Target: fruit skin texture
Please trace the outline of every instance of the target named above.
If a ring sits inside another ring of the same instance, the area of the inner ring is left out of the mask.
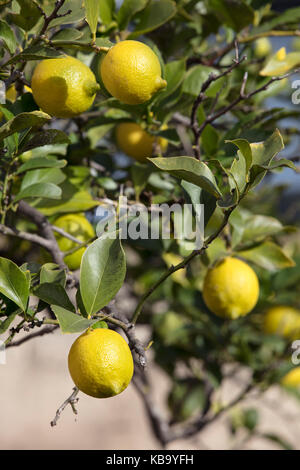
[[[209,269],[204,280],[203,293],[203,297],[206,305],[211,311],[222,318],[235,319],[248,313],[253,309],[257,302],[259,294],[259,282],[256,274],[250,266],[237,258],[227,257],[217,262],[215,266]]]
[[[134,368],[132,355],[128,345],[121,335],[112,330],[100,328],[102,329],[88,330],[76,339],[70,350],[68,358],[68,365],[70,374],[76,386],[83,392],[96,398],[108,398],[119,394],[126,389],[131,380]]]
[[[67,214],[69,215],[64,215],[55,220],[54,225],[62,229],[66,232],[73,236],[80,241],[85,242],[95,236],[95,232],[93,227],[83,214]],[[80,267],[81,259],[83,255],[86,248],[84,247],[71,254],[65,257],[64,260],[67,265],[71,270],[75,270]],[[75,242],[61,235],[56,233],[55,234],[57,241],[59,247],[63,252],[68,251],[78,246]]]
[[[168,141],[161,137],[157,138],[144,130],[139,124],[132,122],[125,122],[118,125],[116,129],[116,137],[117,143],[120,149],[129,156],[140,162],[145,162],[147,158],[151,157],[152,153],[153,145],[156,139],[160,146],[162,152],[165,151],[168,145]]]
[[[281,384],[290,387],[298,387],[300,384],[300,367],[296,367],[288,372],[281,380]]]
[[[300,311],[292,307],[288,306],[276,306],[271,308],[264,314],[264,329],[265,333],[270,334],[277,334],[286,338],[291,339],[297,339],[300,333]]]
[[[133,105],[140,104],[150,100],[155,93],[166,86],[166,81],[161,78],[161,67],[158,58],[151,48],[141,42],[130,40],[126,40],[118,43],[110,49],[100,64],[100,73],[104,84],[109,93],[123,103]]]
[[[66,56],[66,57],[54,59],[47,59],[40,62],[35,69],[32,78],[31,85],[34,99],[43,111],[53,116],[61,118],[67,118],[78,115],[87,110],[93,103],[96,93],[100,87],[97,83],[94,74],[87,66],[77,59],[72,57]]]

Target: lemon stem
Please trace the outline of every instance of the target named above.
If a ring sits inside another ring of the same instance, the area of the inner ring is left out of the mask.
[[[88,96],[92,96],[96,94],[100,89],[100,85],[96,82],[90,81],[85,81],[84,85],[84,89]]]

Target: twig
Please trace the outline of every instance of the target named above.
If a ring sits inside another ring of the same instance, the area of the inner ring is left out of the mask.
[[[75,387],[74,386],[72,394],[67,398],[57,410],[54,418],[51,422],[51,427],[53,427],[57,425],[57,421],[58,421],[62,413],[69,403],[71,407],[74,414],[77,415],[78,413],[75,407],[75,406],[78,402],[79,398],[77,396],[79,392],[79,388]]]
[[[58,324],[53,326],[48,326],[40,330],[27,335],[19,340],[13,342],[7,343],[6,348],[19,346],[28,341],[35,338],[40,337],[53,332],[58,328]]]

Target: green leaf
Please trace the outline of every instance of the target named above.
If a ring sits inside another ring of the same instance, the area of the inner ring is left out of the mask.
[[[59,284],[65,287],[66,283],[66,274],[64,269],[60,269],[58,265],[53,263],[46,263],[41,267],[40,274],[40,284],[47,283],[54,283]]]
[[[13,322],[15,318],[18,313],[21,313],[21,311],[22,310],[18,309],[17,310],[10,314],[6,319],[1,322],[0,323],[0,334],[1,334],[5,333],[10,326],[12,322]]]
[[[99,320],[99,321],[93,324],[91,328],[93,329],[97,329],[102,328],[108,329],[108,326],[106,322],[104,321]]]
[[[269,77],[273,77],[280,76],[285,74],[296,67],[300,65],[300,52],[293,52],[286,54],[284,46],[277,53],[271,57],[265,66],[260,72],[261,76]]]
[[[216,209],[216,205],[217,199],[209,193],[200,188],[200,187],[186,181],[181,181],[181,185],[187,194],[197,214],[197,204],[203,204],[205,209],[204,212],[204,227],[206,226],[210,218]]]
[[[93,37],[95,40],[98,21],[99,13],[99,4],[100,4],[99,0],[85,0],[84,3],[86,18],[86,20],[89,25]]]
[[[117,15],[117,19],[119,27],[120,30],[124,30],[127,26],[131,18],[137,13],[145,8],[148,2],[148,0],[124,0]]]
[[[63,54],[57,50],[48,46],[35,45],[37,46],[31,46],[25,49],[20,53],[12,57],[7,63],[7,65],[22,61],[39,60],[61,57]]]
[[[97,319],[92,320],[84,318],[68,310],[63,308],[56,305],[52,305],[51,308],[55,315],[59,323],[62,333],[77,333],[81,332],[85,330],[98,321]]]
[[[216,15],[220,22],[238,32],[245,28],[248,25],[253,23],[255,16],[254,10],[243,1],[245,0],[210,0],[209,5],[212,12]]]
[[[83,189],[79,191],[76,186],[67,179],[62,184],[60,187],[62,191],[62,196],[59,201],[52,201],[48,200],[38,201],[32,204],[40,211],[44,214],[48,216],[64,213],[76,212],[80,212],[91,209],[99,204],[99,202],[94,200],[88,191]]]
[[[258,265],[259,266],[272,272],[289,267],[293,267],[295,264],[293,260],[285,253],[281,247],[272,242],[266,242],[247,250],[238,251],[238,255]]]
[[[57,18],[52,21],[51,22],[49,27],[52,28],[59,25],[72,24],[84,20],[85,16],[85,10],[82,2],[77,0],[66,0],[62,6],[59,10],[59,15],[64,15]],[[44,10],[47,15],[51,14],[53,10],[55,2],[52,0],[47,2],[44,6]]]
[[[67,294],[67,293],[62,285],[58,283],[52,283],[44,282],[37,287],[34,291],[34,295],[35,295],[42,300],[50,305],[54,305],[59,306],[66,309],[70,311],[76,311]]]
[[[16,195],[14,202],[24,199],[29,198],[43,198],[56,199],[60,199],[62,192],[61,188],[56,185],[52,183],[37,183],[27,187]]]
[[[252,164],[252,151],[251,146],[247,140],[243,139],[236,139],[231,141],[229,140],[225,142],[227,143],[231,143],[237,146],[239,149],[241,156],[244,158],[245,162],[245,166],[246,174],[248,174],[248,172]]]
[[[268,236],[274,235],[282,231],[283,227],[280,221],[276,218],[267,216],[259,215],[252,215],[244,221],[243,228],[244,226],[243,233],[243,241],[247,241],[251,242],[259,240]]]
[[[0,20],[0,37],[11,54],[13,54],[14,53],[17,46],[16,39],[13,31],[10,27],[4,20]]]
[[[40,183],[52,183],[57,185],[61,183],[66,179],[66,175],[62,171],[61,169],[57,168],[45,168],[43,169],[38,169],[27,171],[22,181],[20,191],[22,191],[26,188],[35,184]]]
[[[64,144],[69,144],[70,142],[69,138],[63,131],[56,129],[48,129],[43,131],[35,133],[34,137],[29,140],[22,149],[22,153],[23,152],[39,147],[47,145]]]
[[[27,277],[25,273],[14,263],[10,260],[2,257],[0,259],[0,292],[11,300],[23,310],[21,311],[26,311],[29,294],[29,285]]]
[[[19,14],[14,14],[10,13],[8,16],[12,22],[24,30],[28,31],[36,24],[39,19],[41,15],[40,11],[36,4],[31,0],[17,0],[17,1],[21,8]]]
[[[205,127],[205,128],[203,132],[202,131],[201,140],[202,144],[205,154],[206,155],[210,157],[217,153],[219,145],[219,134],[214,127],[209,124]]]
[[[133,164],[130,170],[133,183],[137,200],[138,200],[141,193],[145,187],[148,181],[148,179],[151,173],[151,168],[147,165],[139,163],[134,163],[136,164]]]
[[[67,162],[67,161],[62,159],[60,160],[52,158],[44,157],[36,157],[29,160],[20,166],[16,174],[18,174],[31,170],[39,168],[62,168],[66,166]]]
[[[165,171],[174,176],[194,184],[202,188],[217,198],[221,198],[221,194],[213,174],[207,165],[192,157],[183,156],[181,157],[157,158],[147,159],[150,161],[161,170]]]
[[[250,181],[252,187],[256,186],[261,180],[266,173],[267,171],[271,171],[282,167],[287,167],[294,170],[295,171],[297,171],[297,169],[293,162],[289,160],[285,159],[280,159],[269,165],[255,165],[251,168],[249,181]]]
[[[272,433],[262,433],[264,434],[260,434],[260,436],[273,442],[277,444],[282,448],[286,450],[294,450],[294,447],[284,439],[277,435]]]
[[[21,113],[11,119],[3,125],[0,129],[0,141],[13,134],[35,126],[42,126],[46,122],[51,120],[51,117],[47,114],[40,111],[34,111],[32,112],[27,112]]]
[[[176,5],[173,1],[169,0],[151,0],[146,7],[139,16],[139,21],[137,26],[133,32],[129,36],[129,40],[158,28],[169,20],[175,15],[176,11]]]
[[[51,38],[51,43],[55,44],[58,41],[73,41],[78,39],[82,37],[83,35],[84,34],[80,31],[74,28],[67,28],[59,31]]]
[[[113,14],[115,9],[115,0],[103,0],[99,2],[100,16],[101,21],[104,25],[108,25],[112,22],[113,18]]]
[[[217,74],[214,68],[202,65],[198,65],[191,68],[187,73],[182,86],[182,91],[195,97],[199,95],[202,86],[204,82],[208,79],[211,74]],[[225,79],[221,78],[212,83],[205,93],[208,97],[212,98],[216,96],[218,92],[222,89]]]
[[[118,237],[114,239],[106,237],[100,238],[93,242],[87,249],[84,254],[81,262],[80,281],[80,289],[82,300],[88,315],[94,314],[110,302],[114,297],[121,287],[124,281],[126,270],[126,265],[125,256],[117,231],[110,235]]]
[[[166,63],[164,70],[164,77],[167,82],[167,86],[158,96],[156,100],[157,107],[159,103],[174,92],[179,87],[183,80],[185,73],[186,65],[186,61],[183,59],[179,60],[173,61]]]

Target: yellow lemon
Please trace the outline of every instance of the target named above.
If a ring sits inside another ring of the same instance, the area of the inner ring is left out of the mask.
[[[54,59],[47,59],[40,62],[35,69],[32,77],[32,81],[31,85],[34,99],[41,109],[52,116],[63,118],[67,118],[78,115],[88,109],[93,103],[96,93],[100,87],[95,78],[94,74],[87,66],[77,59],[72,57],[66,56],[66,57]]]
[[[151,99],[154,94],[167,85],[166,81],[161,78],[161,67],[158,58],[151,48],[141,42],[130,40],[126,40],[118,43],[110,49],[100,64],[100,73],[104,84],[109,93],[120,101],[127,104],[133,105],[143,103]]]
[[[253,309],[257,302],[259,294],[259,281],[253,269],[244,262],[236,258],[228,257],[217,262],[215,266],[208,270],[204,281],[203,292],[203,297],[206,304],[209,309],[218,316],[225,318],[235,319],[248,313]]]
[[[272,52],[272,46],[271,41],[267,38],[259,38],[255,43],[254,53],[257,58],[263,58],[268,55]]]
[[[264,317],[264,331],[269,334],[277,334],[286,338],[295,339],[298,337],[300,338],[300,311],[292,307],[286,306],[276,306],[270,308],[266,313]]]
[[[114,331],[109,329],[96,329],[94,330],[88,330],[76,339],[71,348],[69,353],[68,360],[69,372],[75,384],[80,390],[88,395],[98,398],[108,398],[119,394],[126,389],[132,378],[134,368],[132,355],[128,345],[121,335]]]
[[[62,229],[77,239],[82,242],[86,242],[95,236],[95,231],[90,223],[83,214],[67,214],[69,215],[64,215],[55,220],[54,225],[57,227]],[[69,255],[65,256],[64,260],[68,267],[72,270],[78,269],[80,267],[81,259],[86,248],[83,247]],[[69,251],[73,249],[79,245],[75,242],[57,233],[55,233],[59,248],[64,252]]]
[[[296,367],[288,372],[281,380],[281,384],[287,386],[292,387],[296,387],[300,385],[300,367]]]
[[[125,153],[131,157],[141,162],[146,161],[146,159],[152,156],[153,146],[156,141],[160,145],[161,151],[165,151],[168,145],[168,141],[161,137],[156,137],[150,134],[143,129],[139,124],[132,122],[125,122],[118,125],[116,129],[116,135],[117,143],[120,149]]]

